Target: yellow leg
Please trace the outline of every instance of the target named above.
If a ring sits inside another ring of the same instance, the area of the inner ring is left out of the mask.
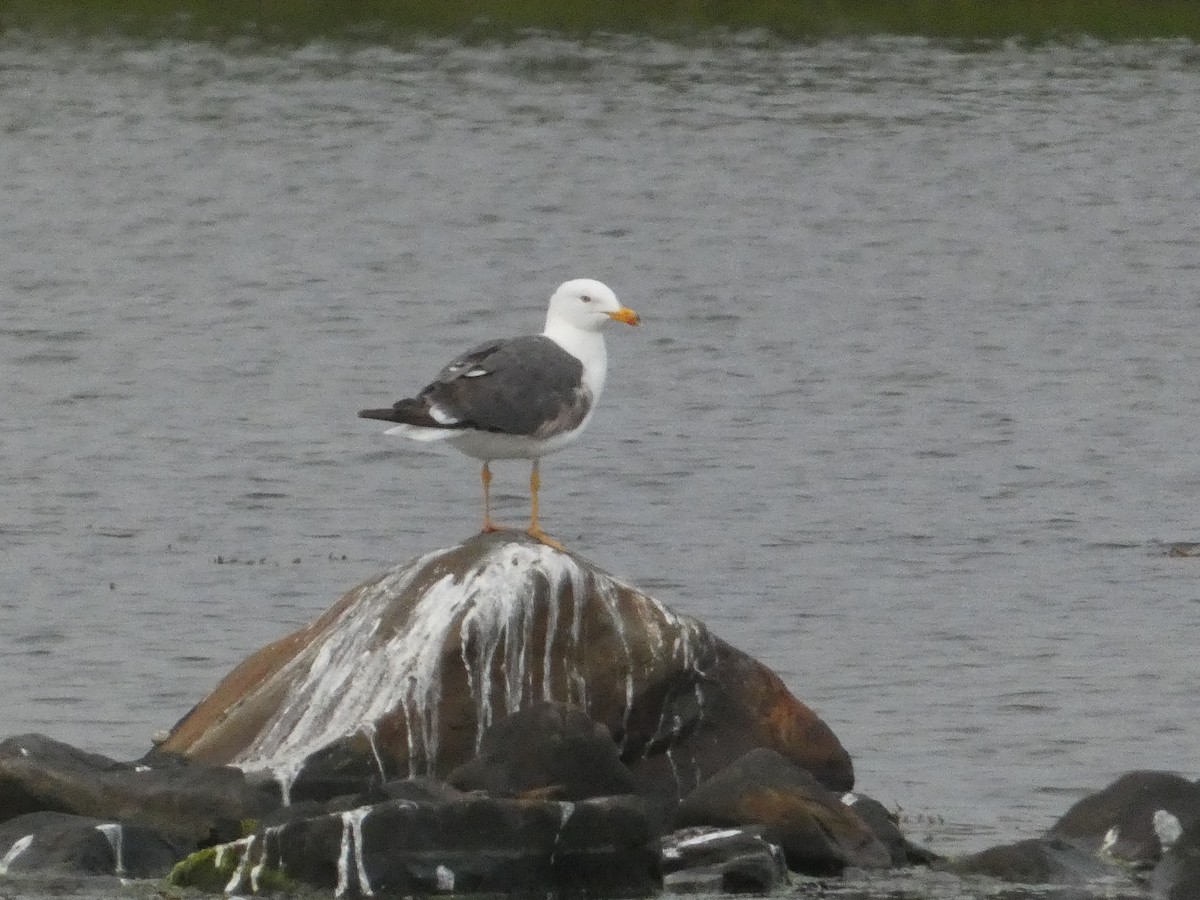
[[[538,492],[540,488],[539,463],[535,458],[532,465],[530,480],[531,506],[531,522],[527,533],[539,541],[558,550],[564,550],[563,545],[552,539],[541,529],[539,521],[539,513]]]
[[[491,521],[490,510],[490,485],[492,477],[488,463],[486,461],[483,463],[481,477],[483,486],[484,504],[484,521],[482,531],[486,533],[501,530]]]

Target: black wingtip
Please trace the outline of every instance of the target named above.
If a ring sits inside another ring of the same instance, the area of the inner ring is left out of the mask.
[[[397,402],[393,407],[381,409],[369,409],[359,411],[358,416],[363,418],[430,428],[442,428],[446,426],[432,418],[425,404],[417,399],[405,399]]]
[[[396,421],[396,410],[393,408],[373,409],[359,410],[358,417],[362,418],[387,421]]]

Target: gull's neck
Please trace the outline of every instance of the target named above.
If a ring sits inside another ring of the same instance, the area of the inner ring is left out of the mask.
[[[570,354],[580,360],[583,366],[583,382],[592,395],[593,402],[598,399],[605,383],[607,364],[606,344],[602,332],[581,329],[560,319],[549,316],[543,334],[552,340]]]

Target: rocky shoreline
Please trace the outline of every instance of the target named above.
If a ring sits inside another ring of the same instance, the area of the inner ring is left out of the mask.
[[[0,742],[0,879],[51,878],[165,880],[165,888],[230,894],[327,893],[350,896],[577,893],[600,897],[644,897],[663,893],[769,893],[819,878],[825,896],[873,896],[870,883],[893,879],[878,896],[908,896],[893,878],[901,872],[926,871],[949,896],[983,896],[998,884],[1070,888],[1072,897],[1200,899],[1200,785],[1173,773],[1132,772],[1073,806],[1044,836],[949,860],[908,841],[887,809],[854,789],[853,762],[830,728],[769,670],[706,629],[578,557],[505,531],[423,556],[354,588],[312,624],[252,654],[138,762],[118,762],[33,734]],[[911,896],[934,896],[927,883]]]

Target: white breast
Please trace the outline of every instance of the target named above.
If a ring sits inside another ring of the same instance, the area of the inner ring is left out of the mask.
[[[581,362],[583,367],[582,381],[592,396],[593,409],[598,401],[605,385],[607,370],[607,352],[603,335],[597,331],[585,331],[560,322],[548,322],[544,334]]]

